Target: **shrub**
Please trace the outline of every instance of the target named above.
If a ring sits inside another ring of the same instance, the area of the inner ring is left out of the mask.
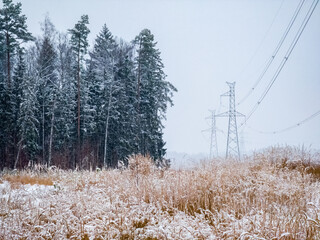
[[[138,174],[146,176],[153,172],[155,166],[153,161],[150,156],[144,156],[140,154],[136,155],[131,155],[128,159],[128,167],[133,174],[134,175],[138,175]]]

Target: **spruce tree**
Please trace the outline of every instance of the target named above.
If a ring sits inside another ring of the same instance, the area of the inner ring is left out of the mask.
[[[104,25],[101,31],[98,35],[95,42],[94,49],[90,55],[92,60],[92,64],[93,72],[95,80],[95,90],[96,96],[94,96],[96,103],[97,107],[96,108],[97,130],[103,138],[104,145],[103,146],[103,166],[107,165],[108,146],[109,132],[109,128],[111,120],[116,117],[117,113],[114,111],[114,107],[116,99],[115,96],[115,92],[118,90],[119,86],[115,80],[116,62],[116,57],[117,46],[113,37],[111,33],[108,29],[106,25]]]
[[[5,44],[4,32],[0,31],[0,121],[2,124],[2,130],[0,130],[0,170],[4,167],[6,166],[5,160],[6,158],[5,150],[6,142],[6,123],[5,125],[7,115],[6,114],[6,109],[7,105],[6,100],[6,92],[7,94],[6,87],[6,78],[5,74],[6,64]]]
[[[55,115],[57,98],[57,93],[59,90],[57,75],[57,54],[52,42],[54,41],[53,36],[55,34],[55,30],[48,17],[44,21],[42,30],[44,35],[43,38],[38,40],[38,57],[36,61],[38,76],[37,90],[38,110],[38,118],[40,125],[39,133],[42,135],[39,139],[39,145],[41,146],[42,156],[42,160],[44,164],[51,164],[52,151],[52,147]]]
[[[137,107],[139,122],[140,153],[145,154],[150,154],[155,160],[157,159],[161,160],[165,154],[164,143],[162,137],[162,131],[163,129],[162,120],[164,120],[168,104],[172,104],[172,97],[173,93],[177,89],[171,84],[165,80],[166,76],[163,70],[164,66],[160,56],[160,52],[156,47],[156,42],[154,41],[154,37],[150,30],[144,28],[135,39],[135,43],[137,47],[136,67],[137,75]]]
[[[133,46],[124,42],[125,41],[120,40],[116,68],[117,70],[115,78],[119,83],[120,87],[117,93],[117,104],[115,110],[120,113],[117,121],[113,122],[116,125],[113,138],[117,140],[115,144],[114,144],[117,155],[120,160],[125,160],[128,155],[138,153],[137,130],[137,116],[136,105],[137,101],[136,96],[136,79],[134,70],[133,51]]]
[[[0,112],[6,116],[1,116],[2,120],[2,128],[3,130],[0,134],[0,143],[5,142],[0,148],[2,155],[6,162],[5,165],[10,166],[14,166],[14,156],[16,152],[16,140],[17,132],[15,132],[17,123],[15,121],[18,112],[13,112],[16,108],[17,103],[14,102],[15,97],[13,92],[15,91],[12,85],[12,71],[14,68],[15,56],[19,51],[20,44],[34,39],[31,34],[27,29],[26,22],[26,17],[21,12],[21,3],[14,4],[11,0],[3,0],[3,6],[0,10],[0,42],[1,70],[1,88],[2,101]],[[6,80],[6,84],[2,82]],[[20,57],[16,57],[17,60]]]
[[[39,123],[36,117],[37,108],[36,91],[36,82],[35,69],[30,64],[25,73],[21,72],[21,87],[22,91],[21,102],[17,122],[19,126],[19,134],[18,149],[17,154],[15,159],[14,168],[16,168],[20,158],[21,152],[22,150],[27,157],[27,159],[33,162],[37,153],[39,148],[38,143],[38,139],[39,135],[38,130],[38,125]],[[21,55],[21,61],[19,61],[19,65],[24,65],[24,60]],[[25,69],[25,67],[19,67],[19,69]],[[30,55],[29,60],[30,62]]]
[[[24,49],[22,48],[18,48],[17,59],[16,65],[14,69],[13,82],[10,97],[10,103],[8,106],[12,107],[9,111],[13,114],[12,117],[10,126],[12,136],[14,157],[15,156],[17,155],[18,139],[19,128],[18,123],[19,115],[22,101],[23,93],[23,86],[26,75],[26,66],[24,56],[25,56]]]
[[[74,168],[74,162],[72,156],[73,151],[74,143],[77,139],[75,134],[76,130],[76,126],[74,123],[77,119],[73,111],[76,109],[76,95],[74,78],[73,63],[73,56],[70,42],[69,41],[67,35],[63,34],[59,34],[58,38],[57,49],[57,62],[58,82],[59,90],[57,93],[57,98],[55,117],[54,140],[55,138],[54,150],[60,154],[60,157],[64,159],[63,161],[69,160],[69,162],[63,162],[59,163],[65,167]]]

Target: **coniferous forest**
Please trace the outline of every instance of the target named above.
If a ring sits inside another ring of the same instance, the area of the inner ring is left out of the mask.
[[[65,34],[58,31],[47,16],[41,25],[42,35],[35,37],[28,30],[21,3],[14,4],[11,0],[3,0],[3,6],[0,12],[0,168],[21,168],[34,163],[50,166],[54,165],[63,168],[71,168],[86,169],[90,167],[116,167],[120,160],[125,162],[128,156],[132,154],[149,155],[154,161],[163,161],[166,149],[163,134],[163,124],[168,106],[172,105],[172,96],[177,89],[167,81],[159,50],[151,30],[144,29],[130,42],[114,37],[106,25],[102,26],[93,46],[89,46],[88,37],[90,30],[88,26],[90,19],[84,14]]]

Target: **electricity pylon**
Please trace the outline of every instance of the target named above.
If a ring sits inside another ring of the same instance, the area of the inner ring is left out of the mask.
[[[226,154],[226,158],[233,156],[237,157],[239,161],[240,159],[240,151],[239,147],[238,134],[236,117],[239,116],[244,117],[244,115],[236,111],[235,104],[235,82],[232,83],[228,82],[227,83],[230,89],[229,91],[221,95],[222,96],[228,96],[229,98],[229,111],[215,116],[220,117],[228,117],[229,119],[228,130],[227,143]]]
[[[210,159],[212,159],[214,157],[218,157],[218,147],[217,143],[216,126],[216,118],[215,111],[211,111],[212,114],[211,119],[211,133],[210,150]]]

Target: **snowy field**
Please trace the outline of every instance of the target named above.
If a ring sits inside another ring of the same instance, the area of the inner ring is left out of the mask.
[[[243,162],[217,160],[195,168],[186,170],[162,170],[154,168],[149,159],[138,157],[131,161],[128,169],[88,171],[65,171],[57,169],[38,169],[9,173],[2,172],[0,176],[0,239],[320,239],[320,176],[319,153],[307,153],[291,148],[273,148],[249,157]]]

